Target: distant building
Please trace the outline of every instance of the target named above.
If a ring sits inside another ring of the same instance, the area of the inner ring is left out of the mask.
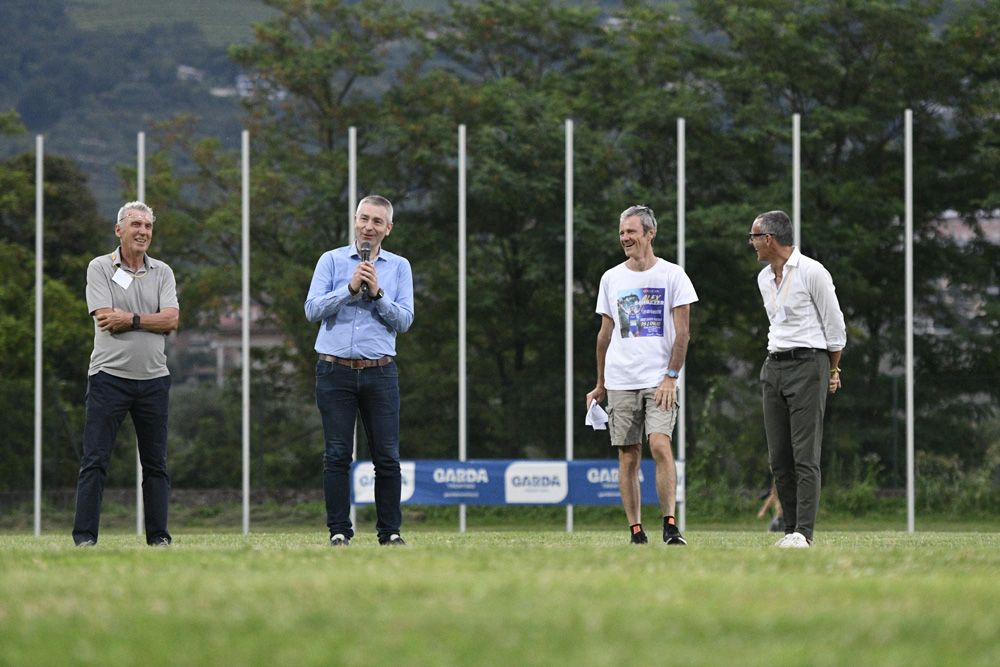
[[[972,226],[968,225],[964,219],[954,210],[948,210],[942,216],[938,225],[938,230],[951,239],[959,246],[965,246],[975,238],[977,230]],[[987,212],[979,212],[976,217],[977,228],[982,231],[984,239],[991,244],[1000,245],[1000,209]]]
[[[196,363],[185,368],[179,381],[201,381],[214,380],[219,387],[223,386],[228,371],[242,366],[242,317],[240,311],[232,311],[220,317],[215,328],[211,330],[193,331],[181,329],[172,343],[171,352],[176,355],[196,359],[212,359],[215,363]],[[283,346],[286,342],[277,326],[262,318],[262,308],[253,302],[251,306],[250,348],[269,349]]]
[[[936,304],[965,325],[972,325],[984,315],[987,300],[995,300],[1000,294],[1000,285],[989,285],[985,290],[973,290],[967,285],[954,283],[943,277],[937,284],[938,291],[935,300]],[[956,211],[949,210],[943,213],[936,226],[937,231],[961,248],[974,241],[980,233],[987,243],[1000,245],[1000,210],[978,212],[972,225]],[[951,328],[928,316],[922,317],[918,315],[914,319],[915,330],[919,333],[940,336],[947,336],[953,334]],[[995,323],[980,323],[980,333],[987,334],[995,329]]]
[[[205,77],[205,71],[186,65],[178,65],[176,76],[179,81],[202,82]]]

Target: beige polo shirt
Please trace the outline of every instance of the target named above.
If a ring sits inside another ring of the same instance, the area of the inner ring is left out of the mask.
[[[144,266],[135,274],[121,262],[121,246],[115,252],[96,257],[88,266],[86,296],[88,308],[91,315],[101,308],[114,308],[138,314],[157,313],[164,308],[179,308],[174,274],[167,264],[146,255]],[[169,375],[166,363],[164,334],[141,329],[112,334],[99,328],[95,319],[95,333],[94,346],[88,375],[92,376],[102,371],[120,378],[139,380],[152,379]]]

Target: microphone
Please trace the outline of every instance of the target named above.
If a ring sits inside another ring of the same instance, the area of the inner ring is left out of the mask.
[[[370,260],[371,247],[369,242],[362,242],[359,247],[360,256],[362,261],[366,262]],[[367,282],[363,281],[360,287],[363,299],[366,301],[370,299],[369,292],[369,286]]]

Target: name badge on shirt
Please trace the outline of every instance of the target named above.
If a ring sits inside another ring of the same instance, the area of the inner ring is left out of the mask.
[[[113,276],[113,281],[121,286],[124,290],[128,289],[133,281],[133,277],[130,276],[119,267]]]
[[[787,317],[787,314],[784,306],[782,305],[777,311],[775,315],[775,321],[780,323],[786,321]]]

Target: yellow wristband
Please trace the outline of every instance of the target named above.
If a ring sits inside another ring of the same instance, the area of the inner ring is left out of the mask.
[[[835,367],[837,368],[831,369],[830,374],[832,375],[839,374],[841,370],[839,367]]]

